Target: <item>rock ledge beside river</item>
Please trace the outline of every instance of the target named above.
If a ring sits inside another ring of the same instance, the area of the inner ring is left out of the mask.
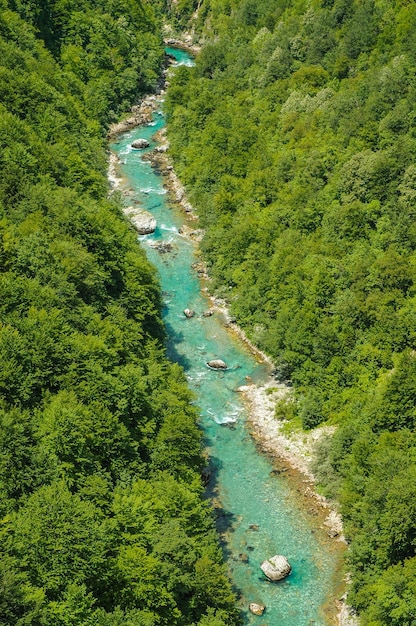
[[[152,94],[147,96],[138,104],[132,107],[129,116],[123,120],[110,126],[107,135],[108,140],[115,140],[119,134],[140,126],[152,123],[153,119],[153,114],[160,105],[160,97]]]

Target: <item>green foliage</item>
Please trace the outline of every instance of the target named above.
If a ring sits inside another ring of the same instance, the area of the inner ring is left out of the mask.
[[[340,500],[351,545],[350,566],[354,580],[352,599],[367,624],[411,623],[415,536],[414,502],[409,486],[414,480],[414,351],[416,324],[414,312],[416,244],[414,220],[415,186],[415,50],[416,10],[412,3],[374,0],[347,2],[341,0],[320,2],[220,0],[206,0],[202,4],[204,46],[193,68],[184,68],[174,76],[166,104],[172,156],[206,232],[202,246],[215,290],[228,299],[232,313],[254,342],[274,358],[280,379],[291,379],[297,404],[297,416],[307,430],[325,422],[338,427],[333,439],[320,444],[318,470],[325,491]],[[382,585],[382,600],[376,601],[378,584]],[[398,582],[388,585],[389,570]],[[406,453],[411,460],[403,466]]]
[[[368,588],[368,596],[365,600],[370,608],[368,611],[368,624],[375,626],[379,624],[385,624],[389,623],[393,626],[411,626],[414,622],[416,610],[415,600],[416,584],[416,568],[415,557],[404,563],[389,567],[383,574],[378,582]]]
[[[31,584],[44,590],[48,599],[57,599],[70,580],[79,583],[89,583],[90,588],[95,588],[97,581],[103,574],[110,545],[111,536],[103,525],[102,517],[93,505],[83,501],[76,494],[72,494],[63,483],[53,483],[38,489],[16,513],[11,515],[9,523],[4,524],[2,544],[6,553],[15,556],[24,571],[30,572],[29,577]]]
[[[156,12],[163,20],[168,22],[169,28],[175,32],[181,33],[189,28],[194,28],[200,9],[201,4],[200,0],[155,0],[151,3],[153,4]]]

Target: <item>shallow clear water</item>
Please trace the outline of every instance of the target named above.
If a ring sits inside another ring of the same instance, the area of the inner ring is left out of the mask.
[[[129,146],[134,139],[143,137],[151,141],[150,150],[155,146],[152,137],[164,124],[162,111],[155,113],[153,125],[124,134],[110,147],[121,159],[120,172],[123,190],[130,190],[125,204],[138,203],[153,213],[159,226],[153,235],[139,237],[151,261],[158,268],[165,303],[164,316],[169,336],[169,354],[183,365],[191,387],[195,391],[202,416],[201,422],[217,482],[217,494],[223,513],[219,521],[226,533],[227,541],[224,548],[233,583],[238,593],[246,624],[264,626],[301,626],[326,624],[321,608],[332,590],[336,558],[328,549],[327,543],[310,528],[307,518],[296,503],[296,496],[283,478],[270,474],[273,467],[268,459],[259,453],[245,426],[246,411],[240,395],[235,389],[246,382],[244,377],[249,376],[258,381],[265,380],[268,375],[267,368],[259,363],[241,342],[226,330],[218,313],[208,318],[201,314],[209,308],[209,303],[201,293],[199,280],[191,266],[195,261],[195,244],[180,234],[179,229],[186,221],[186,216],[168,205],[160,176],[141,158],[143,151],[134,150]],[[275,554],[285,554],[294,569],[286,580],[276,584],[266,582],[259,568],[261,561]],[[206,362],[214,358],[222,358],[230,368],[224,372],[212,371],[206,367]],[[249,602],[263,603],[268,608],[261,618],[248,613]],[[173,251],[162,253],[152,247],[157,241],[170,242]],[[180,50],[168,49],[181,62],[189,62],[189,57]],[[196,311],[195,317],[188,319],[182,314],[185,307]],[[258,525],[258,530],[251,529],[250,525]]]

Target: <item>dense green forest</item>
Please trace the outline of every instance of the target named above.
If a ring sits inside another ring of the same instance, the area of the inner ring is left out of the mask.
[[[202,246],[215,290],[229,301],[232,313],[254,342],[275,359],[278,377],[292,382],[297,405],[292,420],[307,430],[324,423],[337,426],[335,435],[320,446],[316,468],[323,490],[340,501],[349,545],[348,567],[353,579],[350,600],[367,626],[408,626],[416,624],[416,282],[416,4],[405,0],[203,0],[193,25],[204,45],[194,68],[178,68],[169,90],[167,108],[171,150],[178,172],[206,230]]]
[[[106,127],[142,93],[156,88],[164,55],[160,20],[146,0],[75,0],[0,0],[0,469],[0,625],[5,626],[224,626],[239,623],[230,586],[224,570],[210,510],[201,497],[201,437],[197,424],[198,416],[180,368],[166,361],[158,282],[115,198],[108,198],[106,143]]]

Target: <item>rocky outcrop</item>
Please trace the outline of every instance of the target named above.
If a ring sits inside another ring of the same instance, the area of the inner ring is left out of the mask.
[[[182,39],[171,37],[167,37],[164,39],[164,43],[169,46],[172,46],[183,49],[193,55],[199,54],[201,47],[193,42],[193,35],[186,33],[182,33]]]
[[[207,366],[212,369],[221,370],[226,370],[227,368],[227,364],[223,361],[220,359],[215,359],[208,362],[207,361]]]
[[[153,119],[153,115],[160,103],[160,99],[154,95],[150,95],[143,99],[141,103],[132,107],[131,110],[131,115],[125,119],[117,123],[111,125],[108,131],[108,139],[113,139],[117,140],[119,134],[140,126],[152,123]]]
[[[291,573],[292,569],[290,564],[285,556],[279,555],[275,555],[261,564],[261,569],[268,579],[272,581],[278,581],[286,577]]]
[[[189,226],[185,224],[185,225],[181,226],[178,231],[180,235],[190,238],[197,241],[201,241],[203,236],[203,231],[200,229],[196,229]]]
[[[186,308],[183,312],[185,316],[185,317],[190,318],[194,317],[195,313],[192,309]]]
[[[264,611],[266,607],[263,605],[256,603],[250,603],[249,605],[249,609],[252,614],[259,616],[263,615]]]
[[[167,152],[169,148],[169,144],[167,143],[162,145],[157,146],[154,148],[154,152],[157,154],[162,154]]]
[[[150,144],[149,141],[143,138],[139,138],[135,140],[134,140],[131,145],[132,148],[140,150],[149,147]]]
[[[153,233],[155,231],[157,224],[155,219],[152,214],[142,209],[137,208],[133,207],[129,207],[124,210],[125,214],[137,231],[140,234],[144,235]]]

